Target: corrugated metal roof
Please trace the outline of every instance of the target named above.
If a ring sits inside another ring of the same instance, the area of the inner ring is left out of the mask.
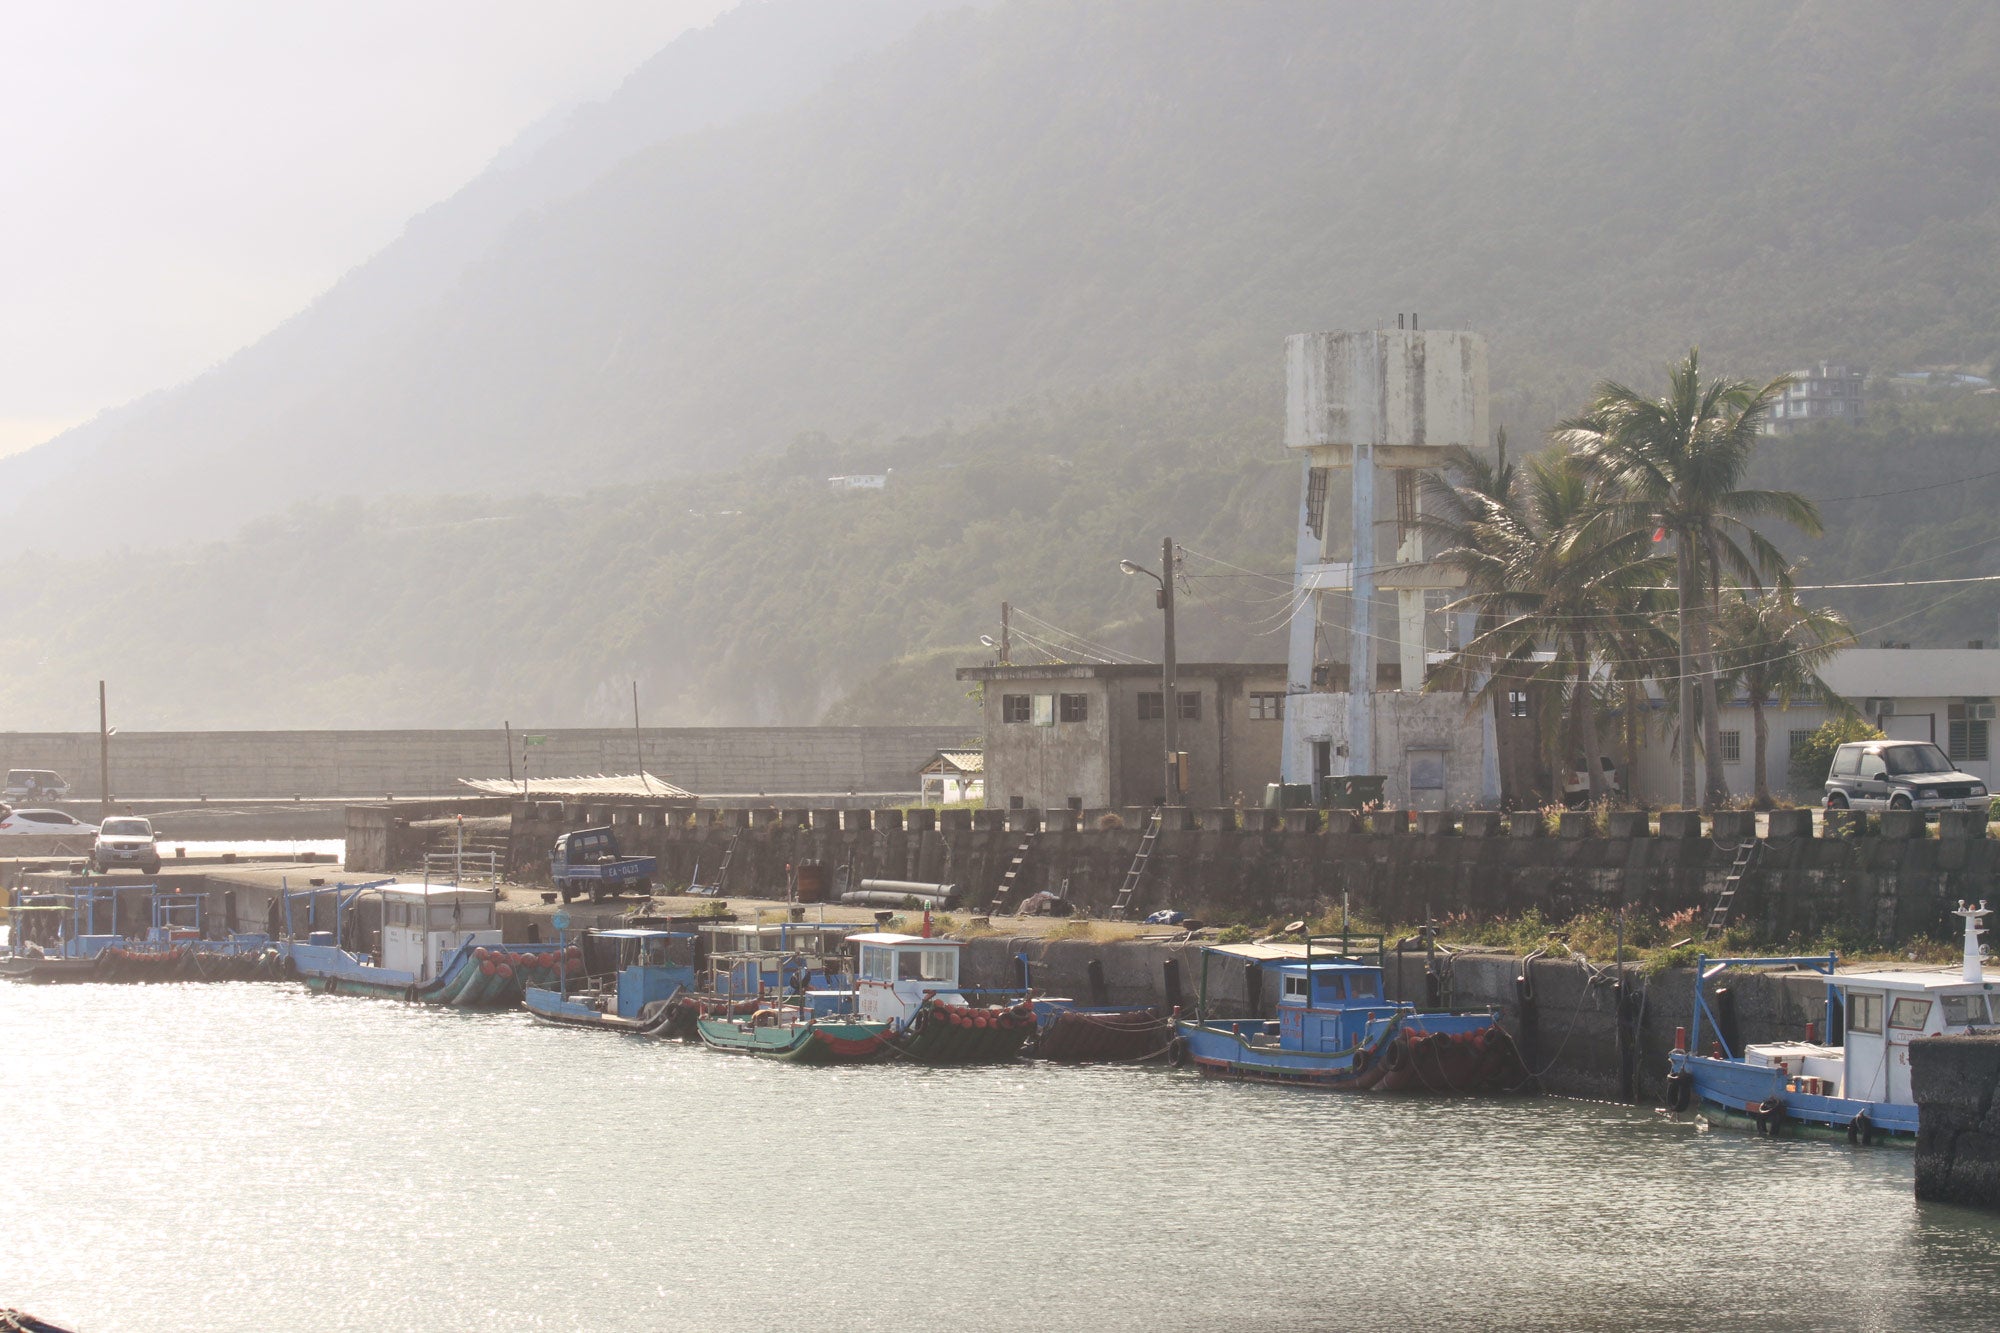
[[[983,750],[975,749],[959,750],[940,750],[919,772],[938,772],[947,764],[961,772],[972,773],[983,772],[984,764]]]
[[[1839,696],[1856,703],[1866,697],[1909,698],[1954,698],[1964,696],[2000,696],[2000,649],[1901,649],[1855,648],[1842,651],[1822,668],[1819,675]]]
[[[693,800],[692,794],[650,774],[633,774],[535,778],[525,780],[526,794],[554,797],[616,796],[647,797]],[[521,796],[524,790],[523,780],[459,778],[460,783],[484,794],[504,796]]]

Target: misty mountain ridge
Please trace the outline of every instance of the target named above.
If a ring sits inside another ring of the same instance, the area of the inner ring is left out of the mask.
[[[129,541],[222,530],[306,496],[575,491],[613,480],[671,476],[781,449],[800,432],[916,431],[1001,410],[1024,397],[1149,376],[1217,383],[1248,373],[1275,387],[1281,337],[1298,329],[1365,326],[1400,308],[1492,338],[1497,418],[1530,429],[1554,418],[1606,372],[1638,379],[1688,342],[1760,374],[1823,355],[1883,363],[1951,362],[1990,354],[2000,306],[2000,149],[1999,11],[1973,2],[1891,7],[1854,3],[1397,7],[1014,0],[977,11],[939,3],[868,7],[879,43],[800,44],[792,27],[828,7],[773,1],[673,43],[648,70],[708,70],[710,79],[641,77],[564,128],[527,166],[490,171],[301,316],[211,374],[0,465],[6,531],[21,544],[74,542],[63,515],[84,493]],[[823,70],[820,84],[786,104],[791,78],[731,81],[789,40],[794,67]],[[131,483],[108,497],[91,480],[106,467]]]

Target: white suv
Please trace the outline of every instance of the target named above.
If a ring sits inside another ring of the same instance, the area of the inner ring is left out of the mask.
[[[92,866],[101,873],[120,867],[135,867],[148,875],[157,875],[161,868],[161,858],[154,831],[148,819],[132,816],[112,816],[105,819],[99,828],[91,856]]]

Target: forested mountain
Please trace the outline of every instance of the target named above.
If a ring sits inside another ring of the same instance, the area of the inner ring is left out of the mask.
[[[1999,322],[2000,11],[1987,4],[1801,0],[1773,3],[1212,4],[1205,0],[1013,0],[986,8],[841,5],[893,29],[935,9],[886,46],[798,50],[733,103],[730,77],[676,103],[631,93],[560,132],[522,167],[507,162],[315,310],[207,376],[0,465],[0,529],[12,542],[71,548],[91,541],[68,516],[85,495],[98,522],[135,540],[221,529],[304,498],[491,490],[571,492],[777,452],[801,431],[901,433],[976,418],[1034,396],[1147,377],[1222,384],[1249,373],[1273,387],[1286,331],[1368,325],[1398,309],[1491,335],[1499,418],[1538,426],[1603,372],[1635,374],[1699,338],[1712,356],[1778,369],[1813,354],[1902,363],[1989,357]],[[826,6],[791,0],[716,53],[687,38],[642,87],[674,89],[714,63],[750,80],[762,49]]]
[[[1194,551],[1184,657],[1280,658],[1297,470],[1279,448],[1284,334],[1376,324],[1400,309],[1489,336],[1496,422],[1525,444],[1611,374],[1648,388],[1696,340],[1706,365],[1757,378],[1815,359],[1986,366],[2000,349],[2000,9],[1981,3],[1862,3],[1216,4],[1203,0],[771,0],[671,46],[610,101],[546,127],[307,312],[208,375],[0,464],[0,541],[29,548],[0,590],[0,728],[87,724],[94,679],[111,677],[126,727],[616,722],[637,676],[653,723],[943,720],[968,714],[948,666],[976,657],[1004,599],[1119,652],[1153,654],[1159,617],[1117,558],[1149,559],[1169,532]],[[1989,570],[1993,479],[1885,497],[1877,493],[1984,473],[1997,436],[1989,396],[1948,411],[1882,412],[1866,430],[1772,443],[1759,471],[1828,501],[1824,542],[1787,541],[1822,579]],[[1990,638],[1997,601],[1980,588],[1839,595],[1872,641]],[[894,468],[882,493],[834,494],[828,474]]]
[[[1154,565],[1165,534],[1188,548],[1180,625],[1182,659],[1282,660],[1299,471],[1277,445],[1281,423],[1258,386],[1218,393],[1136,383],[1024,408],[983,425],[878,444],[800,440],[783,455],[730,473],[551,500],[481,498],[313,505],[171,558],[124,553],[14,580],[0,708],[6,727],[94,725],[94,679],[108,675],[122,726],[615,725],[629,717],[628,680],[638,679],[649,724],[978,722],[953,667],[988,661],[1003,599],[1017,606],[1015,660],[1158,654],[1160,623],[1148,581],[1119,574],[1120,556]],[[1769,534],[1803,565],[1807,584],[2000,573],[1992,516],[2000,502],[2000,397],[1984,395],[1949,411],[1883,407],[1872,425],[1767,442],[1755,477],[1820,499],[1829,532],[1815,543],[1775,525]],[[2000,583],[1806,594],[1849,611],[1863,640],[1953,645],[1996,634]],[[837,493],[827,475],[892,468],[882,492]],[[1144,423],[1163,414],[1186,428],[1172,437]]]

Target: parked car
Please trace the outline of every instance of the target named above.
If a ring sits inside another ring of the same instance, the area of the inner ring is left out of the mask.
[[[1580,808],[1590,802],[1589,776],[1580,757],[1572,760],[1573,767],[1565,777],[1564,796],[1566,805],[1571,808]],[[1623,794],[1619,773],[1614,761],[1609,756],[1600,756],[1600,764],[1607,793],[1615,797]]]
[[[1986,810],[1990,803],[1984,780],[1956,769],[1935,743],[1879,740],[1843,743],[1836,749],[1825,784],[1825,808],[1870,811],[1909,809],[1925,812],[1948,810]]]
[[[8,771],[4,787],[0,787],[0,799],[11,801],[46,800],[61,800],[67,797],[71,786],[58,773],[47,770],[20,769]]]
[[[80,820],[64,812],[51,809],[11,809],[0,805],[0,835],[85,836],[94,837],[98,832],[97,826]]]
[[[161,867],[161,857],[155,833],[148,819],[131,816],[113,816],[105,819],[99,828],[91,854],[92,866],[101,873],[120,867],[135,867],[148,875],[157,875]]]

